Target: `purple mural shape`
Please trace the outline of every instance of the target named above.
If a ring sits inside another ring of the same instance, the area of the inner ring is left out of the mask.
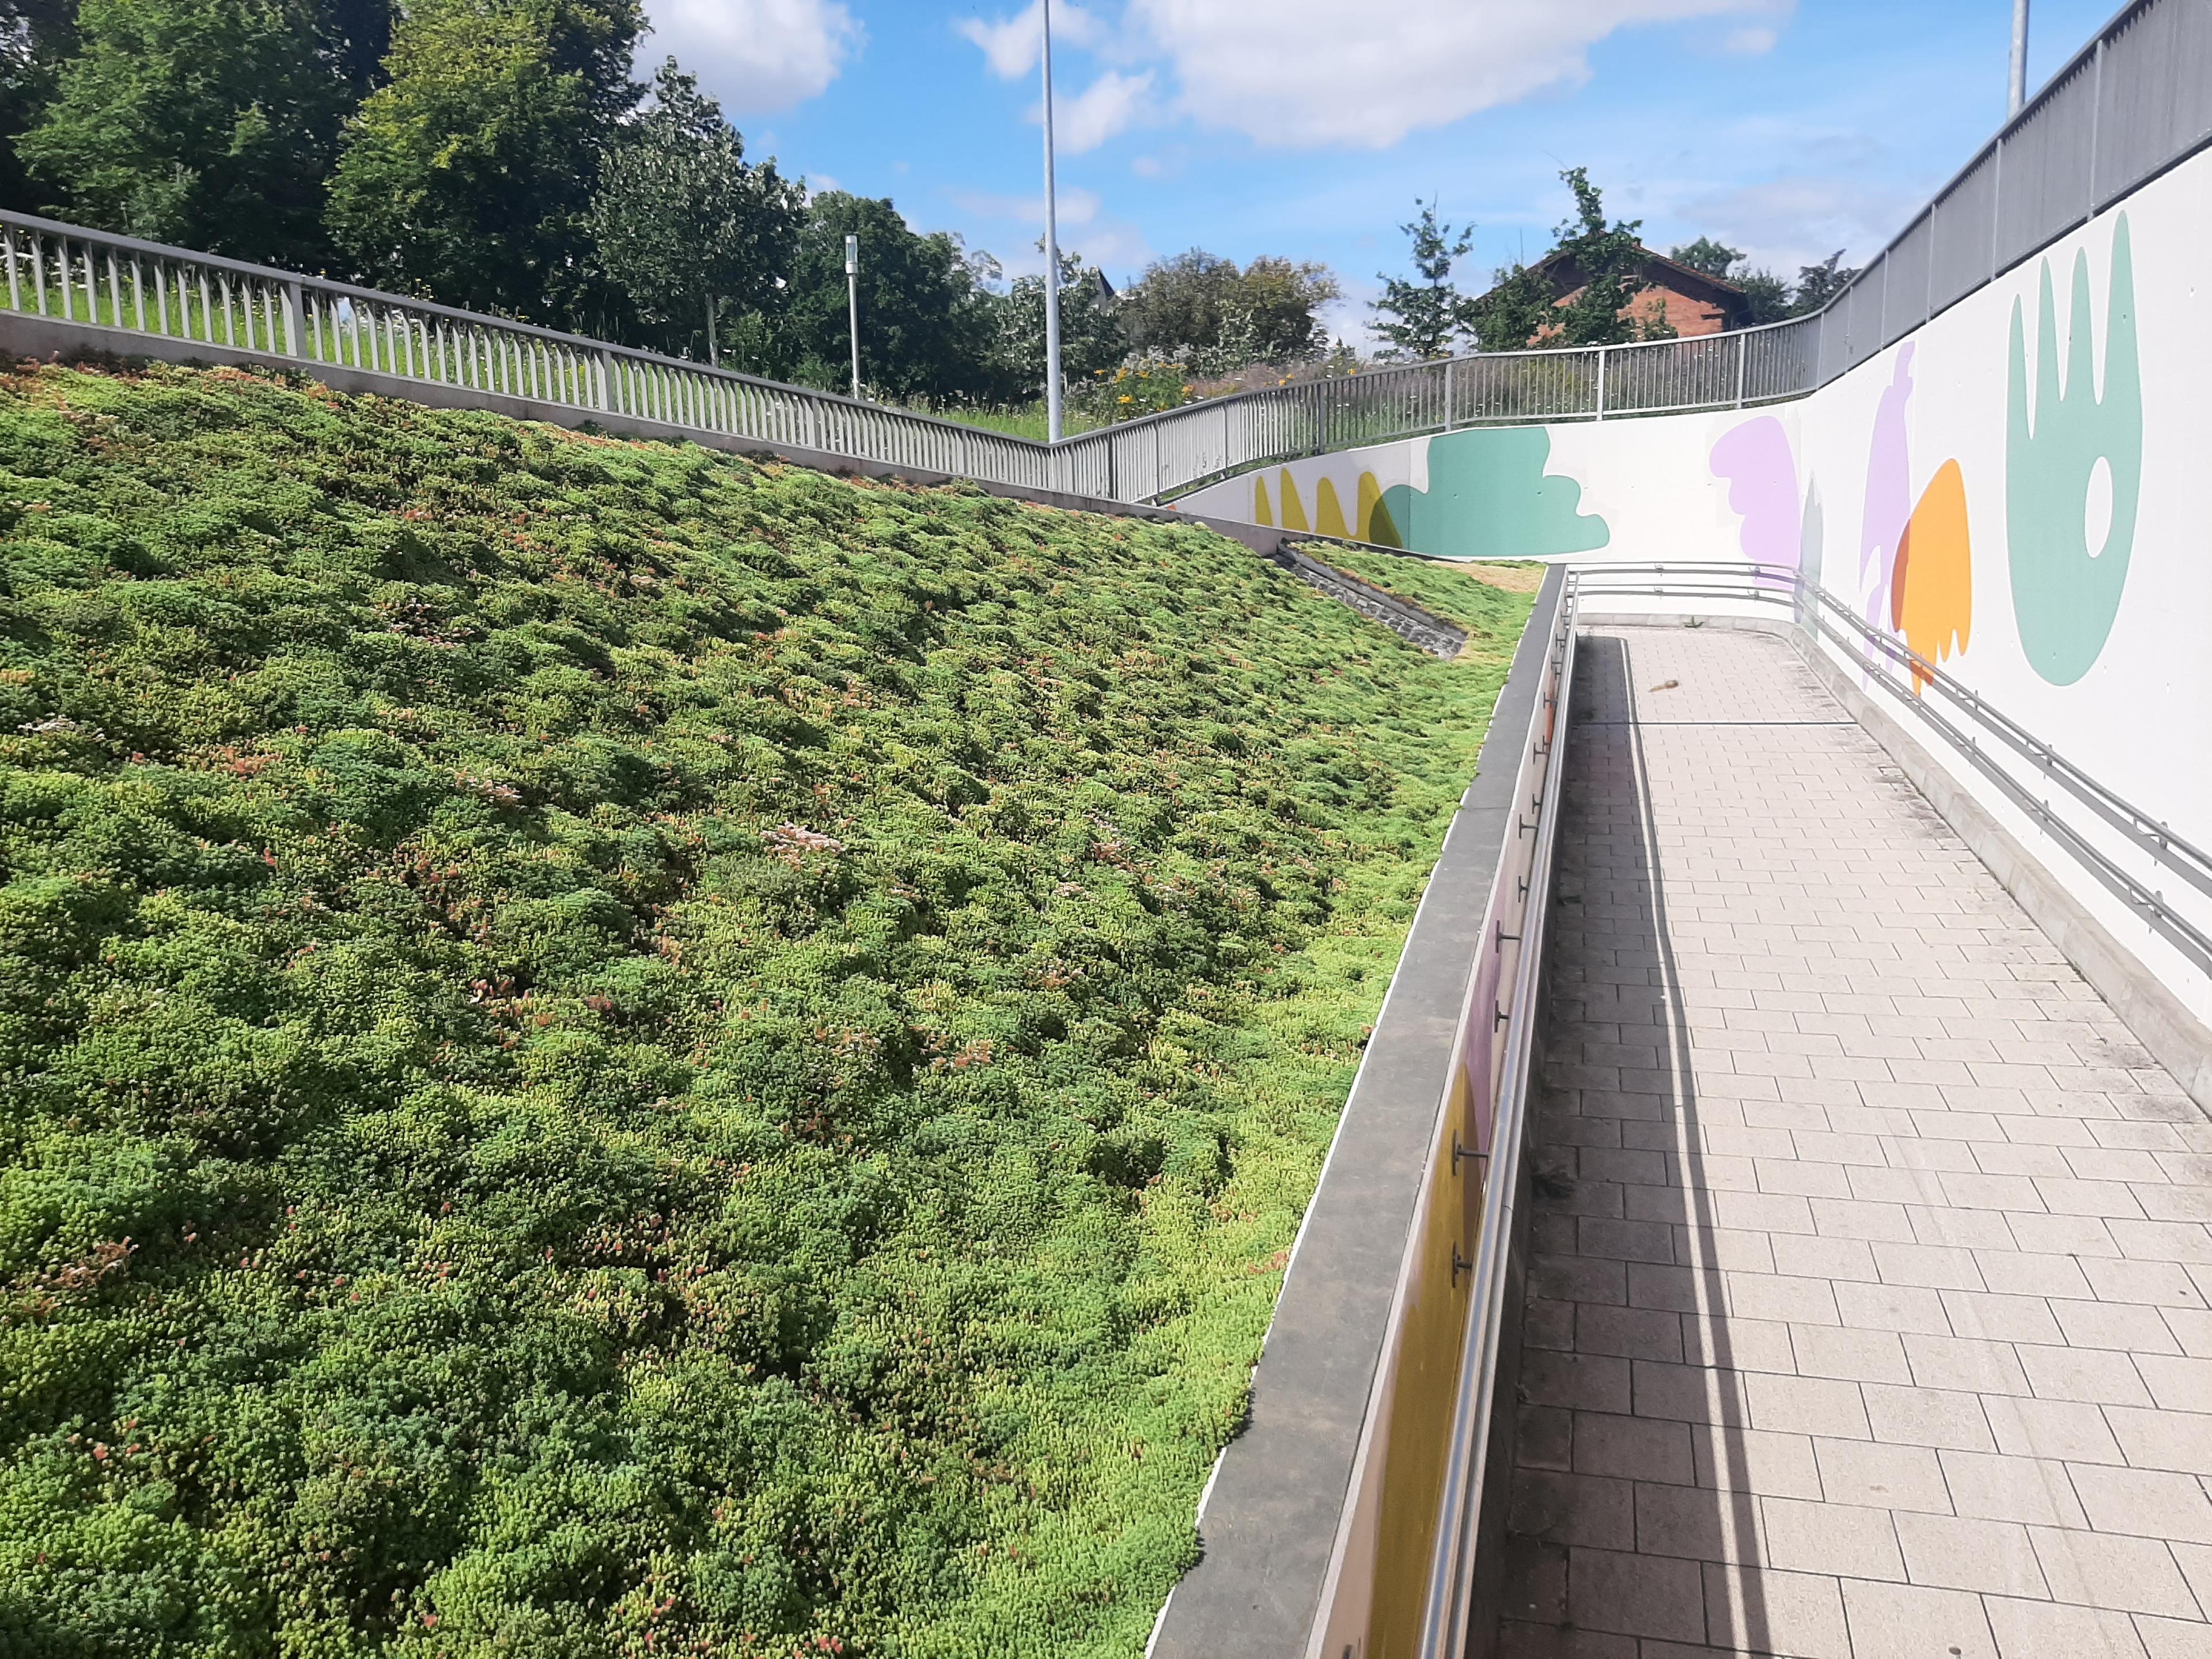
[[[1890,593],[1897,548],[1911,514],[1912,506],[1905,409],[1913,387],[1910,371],[1914,346],[1909,342],[1899,347],[1892,382],[1882,392],[1875,415],[1863,514],[1859,574],[1869,621],[1886,629],[1890,623]]]
[[[1713,476],[1729,480],[1728,506],[1742,518],[1739,544],[1746,558],[1756,563],[1794,568],[1800,562],[1802,545],[1795,461],[1785,428],[1775,416],[1761,416],[1732,428],[1714,444],[1708,462]],[[1758,580],[1783,586],[1784,577],[1762,574]]]

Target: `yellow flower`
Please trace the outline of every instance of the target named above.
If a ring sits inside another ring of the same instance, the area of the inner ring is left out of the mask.
[[[1133,402],[1133,397],[1127,394],[1122,394],[1117,400],[1119,404],[1127,404]]]

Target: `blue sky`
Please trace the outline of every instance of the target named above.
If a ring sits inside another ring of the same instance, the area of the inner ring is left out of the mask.
[[[1559,169],[1588,165],[1616,215],[1644,219],[1646,242],[1660,246],[1711,233],[1785,274],[1843,246],[1854,264],[1881,246],[2002,121],[2011,0],[1054,0],[1055,82],[1061,134],[1061,240],[1124,281],[1153,258],[1196,246],[1242,260],[1265,252],[1326,262],[1345,283],[1338,331],[1354,334],[1379,271],[1400,268],[1413,198],[1437,196],[1449,219],[1475,222],[1477,278],[1506,257],[1541,252],[1567,204]],[[647,62],[671,51],[720,97],[750,149],[814,182],[892,198],[918,228],[955,230],[1014,270],[1040,267],[1041,173],[1035,0],[645,0],[657,32],[640,51]],[[2062,64],[2111,15],[2105,0],[2035,0],[2031,86]]]

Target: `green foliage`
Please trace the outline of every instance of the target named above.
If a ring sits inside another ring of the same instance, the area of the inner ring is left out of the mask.
[[[60,66],[77,48],[76,0],[0,0],[0,207],[33,212],[46,198],[28,178],[19,149],[21,136],[37,124],[53,95]]]
[[[1701,236],[1691,243],[1673,247],[1668,255],[1674,262],[1717,280],[1733,281],[1732,270],[1744,257],[1741,251],[1728,246],[1708,236]]]
[[[329,60],[325,20],[309,0],[86,0],[78,18],[77,50],[56,71],[54,96],[15,146],[53,211],[150,238],[252,260],[313,269],[325,258],[325,184],[350,99]]]
[[[1077,252],[1061,254],[1062,275],[1060,298],[1062,373],[1065,382],[1079,382],[1110,372],[1125,356],[1125,343],[1117,303],[1098,268],[1086,264]],[[1005,401],[1042,398],[1045,390],[1046,337],[1043,276],[1040,274],[1015,279],[992,304],[997,318],[996,385],[986,394]]]
[[[1844,250],[1839,249],[1823,261],[1802,268],[1791,300],[1792,314],[1808,314],[1823,308],[1858,275],[1856,269],[1840,265]]]
[[[647,1654],[1135,1655],[1194,1544],[1194,1499],[1240,1413],[1291,1243],[1425,875],[1468,775],[1527,599],[1470,593],[1481,653],[1444,665],[1200,529],[1039,511],[968,490],[916,491],[210,373],[25,371],[0,390],[0,1650],[67,1659],[586,1659]]]
[[[1784,319],[1794,313],[1792,292],[1789,284],[1767,270],[1759,269],[1741,271],[1730,278],[1745,292],[1747,325],[1756,326]]]
[[[1631,304],[1645,286],[1642,271],[1645,253],[1639,239],[1641,221],[1606,221],[1601,190],[1590,181],[1586,167],[1565,169],[1560,176],[1574,197],[1576,211],[1556,228],[1554,254],[1572,260],[1582,285],[1554,313],[1559,331],[1557,343],[1571,345],[1613,344],[1670,336],[1674,331],[1662,319],[1639,318],[1631,313]]]
[[[368,97],[349,125],[330,189],[329,224],[339,245],[372,280],[460,306],[539,320],[565,320],[591,306],[592,284],[587,225],[601,156],[617,118],[640,94],[628,76],[631,47],[642,25],[636,0],[415,0],[394,30],[386,83]]]
[[[1255,362],[1286,362],[1311,356],[1323,349],[1328,340],[1318,315],[1321,307],[1340,295],[1340,286],[1323,264],[1260,255],[1241,269],[1235,262],[1195,248],[1152,264],[1121,297],[1120,317],[1129,347],[1137,353],[1156,352],[1203,364],[1206,373],[1229,373]]]
[[[655,75],[653,103],[642,117],[618,131],[602,168],[590,224],[600,270],[629,301],[644,331],[659,348],[704,358],[714,355],[714,329],[727,330],[727,319],[775,306],[805,208],[803,187],[779,177],[774,163],[747,167],[741,137],[723,119],[719,106],[670,58]]]
[[[763,352],[774,371],[815,386],[842,391],[849,383],[849,331],[844,238],[849,233],[860,238],[859,296],[861,374],[865,385],[896,398],[948,399],[992,395],[996,319],[981,279],[988,264],[972,259],[954,234],[915,233],[889,198],[867,198],[835,191],[815,195],[794,251],[787,297],[781,312],[767,320]]]
[[[1416,220],[1399,227],[1411,239],[1410,256],[1419,282],[1385,275],[1382,295],[1371,303],[1376,332],[1390,343],[1388,356],[1423,359],[1449,356],[1458,337],[1474,325],[1475,314],[1469,301],[1449,281],[1454,264],[1472,251],[1473,227],[1461,230],[1437,218],[1435,202],[1420,203]]]
[[[1480,349],[1486,351],[1522,350],[1552,343],[1544,337],[1546,329],[1557,327],[1557,295],[1546,273],[1516,262],[1497,270],[1491,289],[1467,302],[1468,324]]]
[[[1196,389],[1191,380],[1192,367],[1155,351],[1133,354],[1112,370],[1097,370],[1091,381],[1074,389],[1073,404],[1102,425],[1163,411],[1193,401]]]

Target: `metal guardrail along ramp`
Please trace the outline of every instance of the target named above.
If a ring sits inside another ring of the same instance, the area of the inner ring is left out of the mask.
[[[1936,668],[1783,569],[1681,564],[1553,573],[1355,1085],[1255,1382],[1252,1428],[1226,1452],[1200,1522],[1207,1553],[1164,1612],[1152,1652],[1334,1658],[1784,1654],[2160,1656],[2204,1650],[2212,1613],[2212,1122],[2082,973],[2080,927],[1967,805],[1930,805],[1934,748],[2045,786],[2064,881],[2141,885],[2110,847],[2133,848],[2179,880],[2206,861]],[[1729,599],[1766,613],[1707,623],[1608,610],[1626,599],[1706,614]]]
[[[1499,1652],[2161,1655],[2203,1650],[2212,1627],[2212,1444],[2202,1413],[2212,1399],[2212,1138],[2203,1115],[1837,699],[1791,641],[1758,632],[1673,626],[1588,629],[1577,650],[1540,1079],[1528,1137],[1535,1186]]]

